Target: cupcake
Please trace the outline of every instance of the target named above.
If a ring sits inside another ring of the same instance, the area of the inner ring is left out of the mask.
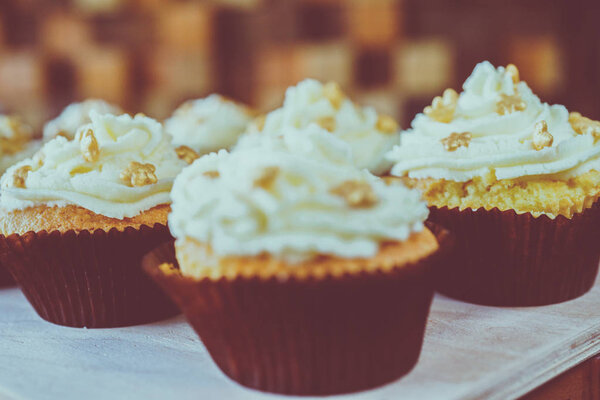
[[[33,139],[33,129],[22,121],[16,116],[0,115],[0,174],[4,173],[8,167],[30,156],[41,147],[40,141]],[[0,287],[10,285],[14,283],[13,279],[7,271],[0,265]]]
[[[582,295],[594,285],[600,254],[597,239],[599,222],[598,199],[600,192],[600,123],[568,111],[564,106],[544,104],[519,77],[518,69],[513,65],[495,68],[488,61],[477,65],[459,94],[449,88],[413,120],[411,129],[402,134],[400,144],[388,156],[395,164],[391,173],[421,190],[431,210],[430,220],[445,226],[458,237],[451,265],[440,274],[439,290],[452,297],[481,304],[504,306],[525,306],[557,303]]]
[[[195,159],[199,156],[224,149],[231,149],[253,118],[255,114],[253,110],[243,104],[237,103],[217,94],[213,94],[205,98],[187,101],[175,110],[172,116],[165,121],[165,129],[172,137],[172,142],[180,154],[187,154]]]
[[[118,115],[124,111],[118,106],[98,99],[88,99],[81,102],[73,103],[67,106],[58,117],[46,123],[43,130],[43,139],[47,141],[57,136],[63,136],[69,139],[73,139],[77,130],[83,125],[90,123],[90,112],[94,111],[100,114],[113,114]]]
[[[225,374],[242,385],[264,391],[300,395],[322,395],[358,391],[390,382],[408,373],[417,362],[433,292],[433,262],[440,246],[434,234],[422,225],[429,211],[417,192],[400,185],[388,185],[367,171],[356,169],[344,143],[319,129],[308,128],[306,132],[283,136],[277,148],[255,147],[209,154],[197,160],[177,177],[172,192],[173,205],[168,224],[174,236],[178,268],[163,262],[169,255],[166,247],[151,253],[144,260],[145,268],[179,306],[204,343],[214,361]]]
[[[361,107],[353,103],[344,93],[336,83],[330,82],[324,85],[317,81],[308,79],[301,82],[296,86],[287,89],[283,106],[263,116],[259,117],[251,124],[247,133],[239,141],[238,148],[250,147],[261,141],[266,136],[279,136],[283,130],[290,128],[304,128],[310,125],[316,125],[345,142],[351,148],[354,165],[359,168],[365,168],[376,175],[385,175],[389,170],[392,163],[383,156],[399,142],[399,134],[398,125],[394,119],[385,115],[379,115],[372,107]]]
[[[143,116],[99,114],[91,111],[90,123],[79,128],[73,140],[60,136],[46,143],[38,153],[8,169],[0,181],[0,262],[10,271],[32,305],[42,318],[60,325],[95,328],[130,325],[156,320],[173,314],[175,310],[172,304],[142,271],[140,265],[142,255],[163,242],[172,240],[166,224],[170,206],[169,194],[174,178],[185,164],[176,154],[160,123]]]

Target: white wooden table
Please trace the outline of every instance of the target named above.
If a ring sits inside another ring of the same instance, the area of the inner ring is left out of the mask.
[[[246,389],[234,383],[224,376],[212,362],[199,339],[181,316],[159,323],[127,328],[92,330],[59,327],[40,320],[17,289],[0,289],[0,399],[167,399],[269,399],[278,397]],[[471,305],[436,296],[433,305],[421,358],[415,369],[403,379],[378,389],[341,397],[348,400],[371,399],[511,399],[524,394],[600,351],[600,281],[593,290],[579,299],[554,306],[516,309],[504,309]]]

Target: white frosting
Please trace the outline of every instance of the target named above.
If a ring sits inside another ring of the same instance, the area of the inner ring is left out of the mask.
[[[407,174],[413,178],[435,178],[462,182],[494,171],[496,179],[507,179],[531,176],[550,176],[560,178],[568,178],[594,169],[600,171],[600,145],[595,145],[592,134],[578,135],[568,121],[569,114],[565,106],[542,103],[524,81],[514,85],[511,76],[503,67],[495,68],[488,62],[479,63],[463,86],[453,120],[448,123],[439,122],[421,113],[416,116],[412,123],[412,128],[401,135],[401,142],[387,157],[395,163],[391,173],[400,176]],[[516,90],[527,107],[523,110],[501,115],[496,112],[496,105],[502,95],[514,95]],[[553,136],[553,145],[536,151],[531,143],[535,124],[542,120],[546,121],[549,133]],[[453,133],[471,132],[472,139],[468,147],[460,147],[454,151],[446,151],[441,141]]]
[[[292,262],[316,255],[332,255],[347,258],[375,256],[382,241],[401,241],[407,239],[412,232],[421,231],[428,211],[418,192],[402,186],[387,186],[381,179],[353,166],[348,149],[340,140],[314,126],[305,131],[292,133],[267,145],[209,154],[197,160],[177,177],[172,192],[172,212],[169,217],[169,226],[176,239],[192,238],[211,247],[218,256],[269,254]],[[344,198],[332,193],[332,189],[348,181],[367,182],[378,199],[371,207],[354,208],[347,204]],[[264,175],[266,169],[274,167],[278,170],[267,188],[254,183]],[[218,177],[209,177],[207,172],[218,171]]]
[[[88,99],[84,101],[68,105],[61,113],[58,117],[46,123],[43,130],[43,137],[46,141],[55,137],[60,133],[71,140],[80,126],[91,122],[90,117],[90,112],[94,111],[100,114],[121,114],[123,111],[119,106],[108,103],[102,100],[94,99]]]
[[[173,138],[172,142],[176,146],[185,145],[202,155],[222,149],[229,149],[237,142],[238,138],[246,129],[252,118],[252,112],[249,108],[228,100],[218,95],[214,94],[205,98],[189,101],[181,105],[165,123],[166,130]]]
[[[91,123],[83,126],[78,130],[75,140],[70,141],[60,136],[46,143],[34,157],[25,160],[8,169],[0,180],[1,188],[0,205],[7,210],[20,209],[38,205],[61,206],[72,204],[86,208],[98,214],[114,218],[132,217],[159,204],[168,204],[170,200],[169,194],[174,178],[185,165],[177,156],[161,124],[145,116],[138,115],[133,118],[128,115],[115,116],[108,114],[101,115],[94,111],[90,113]],[[130,187],[120,177],[122,171],[127,168],[132,161],[155,166],[156,183],[144,186]],[[99,156],[97,161],[89,162],[84,159],[80,147],[79,136],[91,128],[99,146]],[[31,166],[32,170],[28,173],[24,188],[13,187],[13,174],[16,169],[26,165]],[[42,165],[36,160],[43,159]]]
[[[392,164],[383,157],[399,140],[399,132],[389,133],[382,132],[376,128],[378,116],[375,110],[370,107],[360,108],[347,98],[343,99],[338,110],[324,94],[324,85],[315,80],[308,79],[301,82],[296,86],[287,89],[283,106],[267,114],[262,131],[258,132],[255,127],[240,139],[238,147],[249,147],[255,145],[266,136],[278,136],[286,127],[302,128],[312,125],[316,125],[318,121],[324,118],[333,118],[335,122],[335,127],[330,134],[340,138],[348,144],[352,150],[354,163],[358,168],[367,168],[373,173],[379,175],[388,171]]]

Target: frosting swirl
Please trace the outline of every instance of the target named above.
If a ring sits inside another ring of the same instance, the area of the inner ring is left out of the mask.
[[[0,181],[1,188],[0,205],[7,210],[22,209],[39,205],[53,206],[76,205],[105,216],[120,219],[134,216],[157,205],[170,202],[169,194],[174,178],[186,164],[178,158],[160,123],[142,115],[132,117],[128,115],[115,116],[110,114],[101,115],[93,110],[90,114],[91,123],[80,127],[73,141],[60,136],[46,143],[38,153],[8,169]]]
[[[296,132],[268,145],[209,154],[197,160],[177,177],[171,194],[173,202],[169,222],[170,229],[177,239],[191,238],[210,246],[217,256],[269,254],[293,262],[319,255],[333,255],[347,258],[372,256],[377,253],[381,242],[406,240],[412,232],[421,231],[428,211],[418,192],[399,185],[387,186],[383,180],[353,166],[351,156],[343,142],[315,127],[308,127],[306,132]]]
[[[124,111],[118,106],[98,99],[88,99],[81,102],[73,103],[67,106],[58,117],[46,123],[43,130],[43,138],[47,141],[59,135],[65,136],[69,139],[73,139],[78,128],[85,124],[91,123],[90,112],[94,111],[100,114],[120,114]]]
[[[497,180],[539,176],[566,179],[600,167],[600,146],[596,145],[596,138],[592,131],[578,132],[571,126],[569,113],[564,106],[542,103],[525,82],[519,81],[516,68],[495,68],[488,62],[482,62],[476,66],[472,74],[463,85],[463,91],[453,103],[452,92],[445,93],[444,99],[435,100],[427,115],[420,112],[412,122],[412,128],[401,135],[400,144],[386,156],[395,163],[391,173],[398,176],[407,175],[412,178],[432,178],[464,182],[479,176],[494,175]],[[541,141],[538,135],[546,135]],[[450,118],[446,118],[449,110]]]
[[[236,143],[238,138],[246,129],[253,117],[253,111],[247,107],[226,99],[219,95],[213,94],[205,98],[186,102],[176,109],[172,116],[165,121],[165,129],[173,137],[172,141],[175,146],[186,145],[201,155],[222,149],[229,149]]]
[[[254,145],[266,136],[278,136],[286,127],[299,128],[304,128],[312,124],[317,125],[347,143],[352,151],[354,164],[359,168],[366,168],[375,174],[380,175],[388,171],[392,164],[383,157],[399,141],[399,132],[396,122],[389,117],[380,115],[371,107],[359,107],[346,97],[336,84],[330,83],[324,85],[315,80],[308,79],[301,82],[296,86],[287,89],[283,106],[267,114],[264,120],[264,124],[251,124],[248,134],[241,137],[238,147],[248,147]]]

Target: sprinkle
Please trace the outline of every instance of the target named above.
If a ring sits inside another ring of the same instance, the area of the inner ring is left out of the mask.
[[[519,94],[509,95],[501,94],[501,99],[497,102],[496,107],[496,112],[500,115],[504,115],[512,113],[518,111],[523,111],[526,107],[526,103],[522,99]]]
[[[335,131],[336,127],[336,121],[334,117],[323,117],[319,119],[318,119],[317,123],[323,128],[329,132],[331,132]]]
[[[30,165],[24,165],[24,166],[17,168],[13,173],[13,187],[20,188],[26,188],[25,184],[28,174],[32,169]]]
[[[543,120],[536,123],[534,129],[532,141],[533,148],[538,151],[546,147],[550,147],[553,142],[553,137],[548,131],[548,127],[546,121]]]
[[[350,207],[355,208],[366,208],[371,207],[376,204],[378,200],[370,184],[363,182],[349,180],[330,190],[330,193],[343,198]]]
[[[456,91],[452,89],[446,89],[441,97],[437,95],[433,100],[431,106],[425,107],[424,114],[433,119],[439,122],[448,123],[452,121],[456,108],[458,99],[458,95]]]
[[[323,94],[330,102],[335,109],[339,109],[342,103],[345,98],[345,94],[344,93],[336,82],[327,82],[323,87]]]
[[[153,184],[157,182],[157,178],[155,174],[156,169],[154,165],[148,163],[144,164],[134,161],[132,161],[126,169],[121,172],[120,177],[128,186],[132,187],[136,187],[148,185]]]
[[[380,115],[378,118],[376,125],[376,129],[381,132],[386,133],[394,133],[398,131],[398,125],[396,121],[391,117],[386,115]]]
[[[266,167],[263,171],[261,176],[254,181],[254,187],[260,187],[268,191],[272,185],[277,177],[280,171],[278,167],[270,166],[272,167]]]
[[[592,120],[583,116],[577,112],[571,112],[569,115],[569,122],[574,130],[578,134],[591,134],[596,139],[600,139],[600,122]]]
[[[81,135],[80,140],[80,150],[82,154],[84,159],[88,162],[96,162],[99,158],[99,148],[98,143],[95,137],[92,129],[88,129]]]
[[[453,133],[449,135],[449,136],[439,141],[444,145],[445,150],[451,152],[456,150],[460,147],[468,147],[472,138],[472,134],[468,132],[464,132],[462,133]]]
[[[203,173],[203,175],[211,179],[214,179],[219,177],[220,175],[218,171],[210,170],[212,171],[207,171]]]
[[[507,74],[511,76],[513,83],[515,84],[519,83],[520,79],[520,75],[518,69],[515,65],[511,63],[506,66],[505,70]]]
[[[178,157],[179,158],[189,164],[193,163],[193,161],[200,157],[199,156],[194,150],[187,146],[183,145],[178,147],[175,150]]]

